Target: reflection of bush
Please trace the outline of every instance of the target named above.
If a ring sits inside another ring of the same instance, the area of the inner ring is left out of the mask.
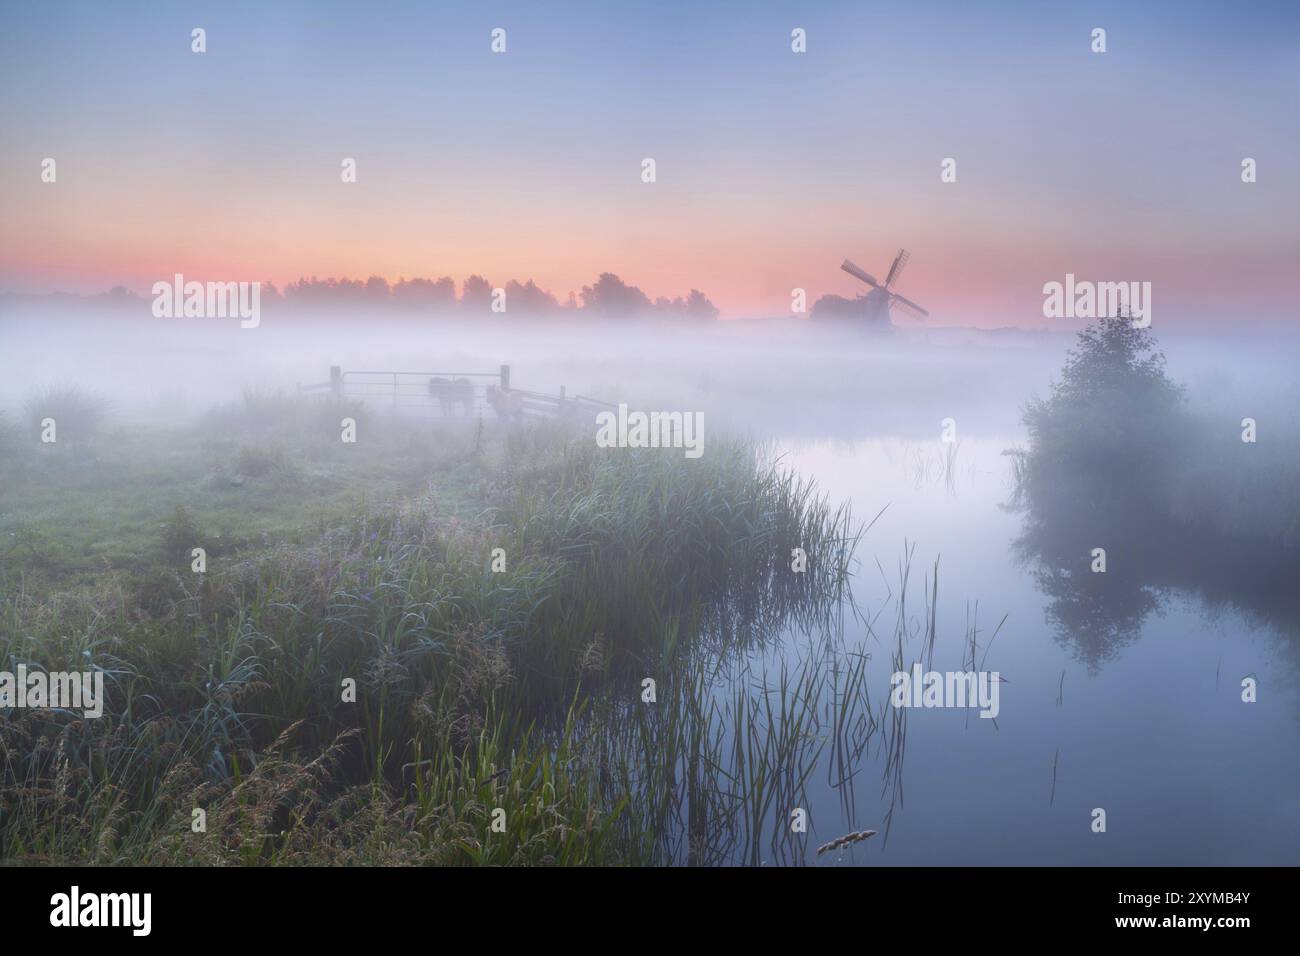
[[[1039,590],[1051,599],[1046,618],[1063,637],[1068,635],[1074,645],[1077,658],[1093,668],[1115,657],[1120,649],[1136,640],[1147,615],[1159,606],[1160,600],[1156,591],[1131,578],[1092,574],[1086,562],[1081,562],[1081,567],[1068,571],[1061,568],[1048,568],[1036,572],[1035,577]]]

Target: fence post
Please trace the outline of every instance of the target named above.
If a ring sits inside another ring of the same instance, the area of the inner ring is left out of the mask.
[[[331,392],[335,400],[342,400],[343,384],[341,366],[330,366],[330,386]]]
[[[504,390],[510,390],[510,367],[507,363],[500,366],[500,387]]]

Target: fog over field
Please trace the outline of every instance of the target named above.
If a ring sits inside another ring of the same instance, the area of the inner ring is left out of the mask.
[[[240,329],[236,319],[121,320],[120,312],[56,314],[14,306],[0,316],[0,405],[15,409],[33,389],[50,384],[74,384],[99,394],[122,419],[179,419],[240,396],[245,389],[285,391],[328,381],[330,365],[352,370],[492,373],[509,363],[516,387],[548,392],[566,391],[634,407],[702,410],[712,419],[761,434],[933,437],[942,418],[959,418],[966,431],[1011,435],[1019,430],[1020,404],[1047,389],[1080,322],[1028,329],[932,328],[915,322],[886,335],[783,318],[718,323],[698,329],[649,323],[487,318],[432,321],[362,313],[317,322],[302,316],[265,320],[258,329]],[[1240,323],[1156,329],[1172,376],[1190,386],[1189,400],[1232,417],[1269,411],[1278,425],[1289,429],[1298,385],[1291,366],[1300,352],[1300,334],[1287,327]]]
[[[1248,914],[1255,873],[1300,862],[1300,256],[1298,12],[1293,4],[960,4],[617,2],[160,4],[11,4],[0,20],[0,183],[0,874],[23,868],[14,918],[71,927],[133,879],[156,892],[159,921],[233,921],[265,902],[301,948],[348,921],[374,936],[373,914],[491,912],[539,937],[575,904],[639,924],[651,894],[558,889],[540,920],[500,881],[370,880],[376,867],[885,867],[889,873],[827,875],[755,924],[868,923],[930,942],[935,927],[1020,941],[1120,918],[1175,913],[1182,929]],[[1222,897],[1151,902],[1156,888]]]

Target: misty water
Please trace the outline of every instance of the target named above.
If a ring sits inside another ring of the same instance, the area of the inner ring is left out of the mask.
[[[917,579],[939,561],[938,624],[933,669],[962,670],[966,629],[977,603],[980,653],[1005,617],[983,660],[1003,676],[997,720],[979,719],[975,710],[910,708],[903,775],[904,807],[895,813],[887,843],[879,836],[840,855],[844,862],[907,864],[1251,864],[1293,862],[1300,833],[1300,745],[1294,639],[1228,602],[1211,607],[1193,592],[1204,582],[1187,579],[1181,588],[1157,588],[1156,605],[1111,658],[1089,667],[1076,643],[1048,620],[1051,599],[1041,592],[1015,544],[1023,532],[1023,515],[1006,508],[1013,487],[1008,459],[1001,454],[1018,436],[990,434],[962,437],[951,486],[940,476],[936,446],[887,438],[805,440],[788,443],[791,462],[818,477],[834,497],[852,498],[861,514],[889,505],[861,544],[857,599],[872,611],[887,601],[886,584],[898,591],[897,568],[907,546],[915,545],[912,572]],[[867,762],[855,789],[855,819],[847,819],[829,786],[814,794],[812,807],[819,840],[857,827],[877,828],[885,812],[879,760]],[[874,651],[872,692],[883,699],[888,689],[890,649],[887,632]],[[1242,705],[1240,679],[1251,674],[1270,690],[1255,705]],[[1099,806],[1107,811],[1107,834],[1090,832],[1091,812]],[[914,614],[924,615],[917,582]]]
[[[962,670],[969,627],[975,626],[984,668],[1004,677],[996,721],[957,709],[909,709],[900,801],[885,832],[884,756],[874,741],[857,767],[850,798],[818,771],[807,789],[810,834],[801,853],[821,864],[1292,864],[1300,838],[1300,700],[1296,679],[1297,611],[1272,588],[1251,589],[1256,570],[1239,562],[1182,565],[1178,553],[1108,573],[1127,583],[1093,595],[1081,636],[1044,590],[1037,555],[1056,553],[1050,521],[1026,547],[1026,509],[1016,506],[1008,448],[1022,445],[1020,403],[1046,387],[1070,341],[1066,334],[982,335],[951,330],[889,340],[809,338],[803,329],[721,328],[695,338],[489,327],[475,330],[355,324],[256,330],[197,325],[56,324],[0,326],[0,401],[13,409],[40,384],[74,381],[112,401],[117,428],[188,420],[212,404],[236,400],[244,388],[286,389],[326,380],[329,367],[490,372],[509,362],[516,387],[583,394],[644,408],[704,409],[711,429],[739,430],[768,441],[790,466],[816,479],[832,501],[850,500],[859,519],[877,518],[860,545],[853,593],[862,612],[892,621],[902,561],[911,553],[910,619],[924,618],[924,586],[939,568],[934,669]],[[1171,352],[1171,373],[1223,395],[1268,383],[1272,403],[1290,381],[1270,345],[1200,341]],[[844,637],[872,654],[868,671],[873,710],[888,699],[892,669],[889,625],[875,639],[851,618]],[[851,849],[815,856],[817,845],[864,827],[881,832]],[[956,420],[955,456],[945,464],[940,422]],[[1249,674],[1260,682],[1259,702],[1243,705],[1241,680]],[[805,635],[788,634],[769,662],[798,650]],[[1091,832],[1093,808],[1106,809],[1107,833]],[[922,656],[915,642],[906,648],[909,662]]]

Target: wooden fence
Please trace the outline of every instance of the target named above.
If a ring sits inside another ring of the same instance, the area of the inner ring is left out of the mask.
[[[323,393],[336,400],[360,400],[375,407],[387,407],[416,414],[436,413],[447,418],[483,415],[516,419],[593,419],[598,412],[617,409],[612,404],[578,395],[570,396],[562,385],[557,395],[512,388],[510,365],[502,364],[496,372],[458,372],[436,371],[424,372],[345,370],[340,366],[330,366],[329,381],[298,387],[302,393]],[[472,399],[461,401],[462,396],[467,398],[472,387]]]

